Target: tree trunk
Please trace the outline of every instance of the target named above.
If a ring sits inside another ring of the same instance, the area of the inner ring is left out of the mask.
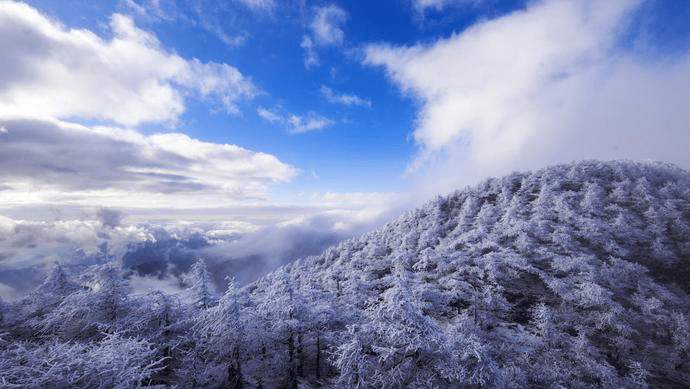
[[[232,389],[243,389],[243,382],[242,377],[240,360],[239,347],[235,346],[233,354],[232,362],[228,365],[228,371],[229,387]]]
[[[297,377],[303,378],[304,376],[304,354],[303,349],[302,334],[300,333],[297,338],[298,342],[297,353],[297,372],[296,370]]]
[[[318,329],[317,331],[316,353],[316,379],[320,379],[320,332]]]
[[[295,369],[294,355],[295,353],[294,340],[294,336],[291,331],[288,341],[289,361],[288,367],[289,365],[289,388],[293,389],[297,389],[297,379]]]

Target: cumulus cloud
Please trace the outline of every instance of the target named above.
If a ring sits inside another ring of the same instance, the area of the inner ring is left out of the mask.
[[[684,146],[690,143],[686,106],[690,100],[690,58],[687,54],[671,59],[655,60],[623,51],[617,44],[631,14],[642,2],[635,0],[609,2],[564,0],[531,2],[528,8],[493,20],[482,21],[462,32],[429,45],[420,44],[408,47],[394,47],[383,43],[366,47],[366,64],[384,67],[389,77],[405,92],[418,98],[422,105],[413,136],[422,151],[412,169],[421,169],[424,185],[430,191],[448,190],[483,177],[577,159],[592,158],[606,159],[619,158],[668,160],[690,168],[690,160]]]
[[[187,226],[183,223],[170,225],[160,224],[129,224],[119,223],[115,226],[103,224],[103,210],[84,218],[49,221],[16,220],[0,216],[0,297],[6,299],[21,296],[41,283],[51,263],[59,262],[67,268],[87,266],[107,262],[114,262],[138,271],[142,275],[129,277],[133,287],[144,290],[150,288],[164,289],[175,288],[168,277],[179,261],[188,267],[198,253],[198,249],[214,243],[234,239],[239,235],[251,232],[256,228],[246,229],[242,225],[230,223],[216,223],[212,225],[201,225]],[[148,288],[141,284],[145,281],[150,281]],[[162,267],[163,272],[156,272],[156,266]]]
[[[172,251],[177,251],[182,259],[193,256],[188,254],[188,250],[197,250],[207,246],[237,239],[241,236],[255,232],[260,226],[244,222],[172,223],[133,223],[119,222],[116,226],[103,224],[101,210],[90,213],[85,213],[83,218],[74,218],[49,221],[45,220],[37,220],[14,219],[0,216],[0,271],[38,266],[56,261],[67,264],[78,265],[96,261],[117,261],[128,267],[134,267],[148,261],[157,261],[174,256]]]
[[[48,263],[68,258],[78,261],[88,256],[105,258],[101,250],[104,235],[99,233],[104,227],[96,220],[74,220],[42,221],[16,220],[0,216],[0,260],[1,270],[34,267],[41,267]],[[111,233],[113,245],[113,250],[120,250],[114,248],[125,239],[136,239],[139,232],[135,229],[119,229],[117,238]]]
[[[367,100],[355,95],[351,95],[340,93],[324,85],[319,89],[328,102],[335,104],[339,104],[347,106],[360,106],[371,107],[372,104],[370,100]]]
[[[114,14],[109,24],[112,36],[104,37],[84,29],[71,29],[43,15],[27,4],[0,1],[0,208],[0,296],[19,294],[39,283],[46,263],[59,262],[81,266],[113,260],[142,269],[159,269],[159,263],[141,263],[147,258],[161,261],[166,272],[173,257],[187,262],[197,254],[209,255],[216,274],[234,273],[241,262],[248,280],[277,265],[303,255],[318,253],[325,246],[376,216],[368,204],[317,197],[303,203],[279,203],[268,198],[274,185],[291,181],[300,171],[269,154],[250,150],[234,145],[208,142],[180,133],[142,133],[135,128],[144,123],[174,123],[185,110],[185,99],[192,97],[209,100],[235,114],[241,102],[261,93],[247,77],[229,65],[183,58],[163,48],[156,36],[137,27],[130,17]],[[293,134],[331,127],[335,122],[315,112],[299,115],[262,108],[256,111],[263,120],[282,124]],[[241,240],[242,244],[231,246],[246,254],[239,263],[234,253],[211,252],[209,248]],[[130,6],[149,3],[161,18],[174,18],[162,1],[129,2]],[[150,279],[148,272],[130,279],[137,289]],[[155,287],[171,287],[166,276]],[[257,268],[252,261],[260,256],[263,266]]]
[[[8,132],[0,135],[3,152],[0,156],[0,179],[12,189],[0,192],[0,199],[6,207],[33,204],[70,204],[88,206],[103,204],[125,208],[146,208],[190,206],[220,206],[265,198],[268,187],[275,183],[290,181],[297,173],[296,169],[282,162],[272,155],[248,150],[235,145],[204,142],[180,133],[167,133],[143,135],[135,131],[108,127],[89,127],[52,120],[24,119],[0,119],[0,124],[8,128]]]
[[[70,29],[46,17],[30,6],[22,3],[0,2],[0,52],[4,53],[0,65],[0,117],[13,116],[35,117],[39,112],[43,117],[66,118],[77,117],[112,121],[124,125],[133,126],[146,122],[161,122],[174,123],[185,110],[185,96],[196,96],[214,101],[231,113],[238,113],[238,101],[252,98],[260,92],[250,80],[229,64],[203,63],[195,59],[189,60],[164,50],[154,35],[136,27],[131,18],[116,13],[111,17],[110,27],[113,36],[108,41],[86,29]]]

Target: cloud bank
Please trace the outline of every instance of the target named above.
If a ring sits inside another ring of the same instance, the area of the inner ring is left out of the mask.
[[[418,99],[421,106],[413,136],[420,148],[419,156],[411,168],[419,174],[428,193],[450,190],[485,177],[577,159],[659,159],[690,167],[690,156],[685,150],[690,141],[690,122],[685,108],[690,101],[690,54],[658,59],[625,51],[619,44],[633,13],[642,1],[632,0],[609,2],[560,0],[532,2],[526,10],[518,11],[496,19],[479,22],[460,33],[428,45],[420,44],[407,47],[396,47],[386,44],[374,44],[365,48],[365,64],[383,67],[390,78],[404,92]]]
[[[108,127],[89,127],[52,120],[24,119],[0,119],[0,124],[8,130],[0,135],[3,152],[0,156],[0,177],[10,190],[0,191],[3,206],[39,204],[65,204],[91,206],[105,204],[126,208],[145,208],[191,206],[221,206],[226,203],[234,203],[265,198],[267,189],[271,184],[290,181],[297,173],[296,169],[282,162],[272,155],[248,150],[234,145],[204,142],[179,133],[165,133],[144,135],[132,130]]]
[[[198,258],[203,258],[208,264],[217,287],[221,292],[227,284],[225,277],[234,277],[242,284],[252,281],[281,265],[309,255],[315,255],[344,238],[355,236],[387,221],[392,215],[391,207],[398,199],[398,195],[383,193],[359,193],[351,194],[327,193],[310,198],[309,203],[301,206],[289,205],[256,211],[264,218],[278,218],[262,223],[254,217],[250,221],[234,220],[219,222],[217,217],[209,222],[185,222],[176,218],[169,222],[133,222],[134,216],[109,208],[96,209],[80,218],[58,218],[54,220],[23,220],[0,216],[0,299],[9,300],[21,296],[41,283],[54,262],[58,262],[68,269],[113,261],[132,271],[128,277],[130,284],[137,292],[158,289],[174,292],[180,289],[182,276]]]

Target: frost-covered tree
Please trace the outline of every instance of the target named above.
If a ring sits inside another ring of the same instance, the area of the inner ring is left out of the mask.
[[[81,290],[81,287],[70,279],[62,266],[56,262],[46,278],[35,290],[31,292],[16,305],[15,318],[24,324],[19,328],[15,328],[16,333],[13,335],[21,338],[32,336],[36,336],[46,315],[56,308],[66,297],[75,292]]]
[[[41,333],[45,335],[54,335],[64,339],[72,340],[89,339],[93,337],[99,337],[102,332],[113,333],[129,328],[129,322],[132,318],[127,314],[131,308],[129,294],[129,288],[122,276],[122,270],[111,264],[93,266],[80,276],[81,289],[70,294],[54,309],[45,316],[41,323]]]
[[[217,300],[215,287],[208,271],[206,263],[203,258],[199,258],[192,266],[187,279],[188,284],[189,282],[188,295],[192,302],[193,306],[199,309],[206,309],[214,305]]]
[[[245,361],[253,359],[259,347],[259,341],[263,335],[258,325],[253,303],[246,292],[238,289],[232,280],[227,290],[216,305],[202,312],[194,321],[192,332],[195,343],[195,348],[189,357],[197,370],[194,377],[190,377],[196,385],[217,387],[221,386],[236,389],[244,388],[247,382]]]
[[[3,388],[27,388],[31,387],[70,388],[124,388],[139,387],[147,382],[152,375],[161,368],[163,361],[155,358],[155,351],[148,342],[119,336],[115,334],[109,334],[97,342],[62,342],[55,340],[38,344],[19,342],[0,348],[0,367]]]
[[[130,298],[131,308],[129,315],[128,327],[122,331],[127,334],[135,334],[148,340],[157,351],[157,357],[163,361],[162,367],[150,379],[153,384],[172,384],[179,378],[175,376],[179,372],[185,375],[186,369],[183,360],[182,341],[189,332],[192,325],[192,320],[190,315],[191,307],[185,306],[176,295],[169,295],[157,290],[153,290],[144,295]]]
[[[299,381],[305,377],[305,367],[304,339],[309,323],[308,319],[311,318],[311,311],[300,291],[291,279],[284,273],[275,278],[273,283],[261,302],[257,306],[257,313],[270,333],[272,347],[269,351],[273,353],[271,363],[278,379],[283,376],[283,385],[289,388],[297,388]]]
[[[411,283],[407,279],[406,270],[398,268],[394,285],[382,294],[383,300],[380,304],[373,305],[367,310],[362,324],[348,327],[349,339],[338,347],[334,363],[340,371],[336,384],[340,387],[392,387],[397,388],[450,387],[455,383],[462,382],[461,367],[455,353],[443,332],[432,319],[424,315],[416,308],[409,290]]]

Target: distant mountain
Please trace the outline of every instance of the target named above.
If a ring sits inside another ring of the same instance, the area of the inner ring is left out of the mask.
[[[126,284],[112,266],[95,267],[75,279],[58,267],[38,290],[17,304],[0,304],[0,374],[7,387],[173,386],[184,387],[266,388],[688,388],[690,380],[690,173],[668,164],[628,162],[582,162],[498,178],[435,200],[378,230],[327,249],[323,254],[294,262],[245,287],[230,286],[222,297],[212,296],[211,277],[202,260],[194,265],[185,299],[155,291],[142,297],[128,294]],[[117,370],[103,368],[117,362]]]
[[[326,295],[341,321],[335,356],[339,382],[348,387],[458,387],[568,387],[690,387],[690,325],[690,174],[672,165],[657,163],[613,162],[584,162],[552,167],[531,173],[517,173],[478,185],[435,200],[376,231],[338,245],[318,256],[301,260],[255,283],[249,290],[259,301],[286,276],[303,295]]]

